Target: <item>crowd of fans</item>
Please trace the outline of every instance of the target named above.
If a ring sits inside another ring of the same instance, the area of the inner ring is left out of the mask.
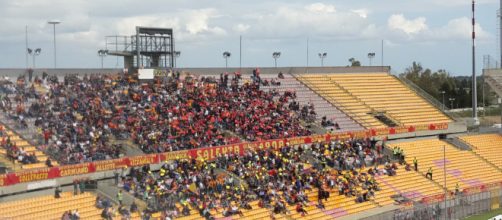
[[[310,145],[292,146],[287,145],[279,150],[267,149],[250,149],[246,151],[244,156],[232,155],[221,155],[212,161],[180,159],[164,163],[158,172],[152,172],[148,166],[132,169],[130,175],[123,177],[119,184],[122,189],[148,202],[151,211],[162,210],[164,216],[172,218],[198,213],[207,219],[213,218],[219,213],[224,216],[237,215],[242,215],[242,209],[265,208],[269,210],[271,216],[282,213],[287,214],[294,210],[302,215],[308,214],[305,207],[313,204],[320,209],[325,209],[325,202],[335,193],[341,196],[351,197],[358,203],[369,201],[380,189],[374,175],[396,175],[397,165],[387,163],[388,158],[381,157],[382,147],[373,140],[367,140],[335,141],[327,143],[319,142]],[[316,190],[316,197],[309,194],[312,190]],[[386,163],[380,169],[377,165]]]
[[[214,77],[197,77],[189,74],[183,75],[179,73],[164,79],[157,79],[153,82],[140,83],[125,75],[86,75],[82,77],[75,75],[68,75],[61,81],[56,77],[46,76],[41,79],[36,76],[33,84],[26,83],[24,77],[20,77],[16,84],[3,83],[0,88],[14,94],[14,100],[6,96],[1,97],[2,103],[1,107],[9,116],[18,120],[27,126],[25,118],[34,118],[34,123],[50,154],[63,164],[73,164],[82,162],[118,158],[122,146],[110,144],[112,139],[124,139],[131,138],[145,153],[156,153],[236,143],[242,140],[251,141],[309,135],[310,131],[300,125],[299,119],[303,117],[301,108],[294,100],[296,95],[294,91],[287,91],[282,94],[274,90],[266,92],[259,89],[264,82],[257,73],[251,81],[243,82],[239,74],[222,74],[219,80]],[[45,85],[48,89],[48,93],[38,93],[34,84]],[[312,106],[308,111],[315,113]]]
[[[10,136],[7,135],[7,133],[2,125],[0,125],[0,136],[1,140],[0,145],[5,150],[8,157],[9,158],[14,161],[14,160],[20,163],[25,164],[30,164],[39,162],[34,152],[30,153],[25,150],[24,147],[20,147],[16,145],[16,142],[12,141],[11,140]]]

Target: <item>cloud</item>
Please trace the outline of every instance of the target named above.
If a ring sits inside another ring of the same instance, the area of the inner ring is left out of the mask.
[[[358,14],[359,16],[363,18],[367,18],[369,13],[369,10],[367,9],[357,9],[353,10],[350,10],[354,13]]]
[[[462,18],[451,19],[445,26],[432,30],[431,31],[431,38],[440,40],[457,39],[471,39],[472,28],[471,19],[466,17],[460,17]],[[494,38],[494,36],[487,32],[481,27],[479,23],[475,24],[476,38],[480,40],[489,40]]]
[[[227,31],[222,27],[211,24],[212,19],[219,17],[217,10],[210,8],[205,9],[183,10],[174,13],[150,14],[152,15],[129,17],[120,19],[113,25],[118,33],[127,35],[135,32],[135,26],[160,27],[167,27],[175,29],[175,36],[179,42],[188,41],[192,41],[198,39],[218,38],[226,35]]]
[[[315,4],[303,5],[290,4],[281,6],[272,11],[264,12],[248,19],[247,24],[252,24],[249,33],[256,33],[263,37],[290,38],[311,36],[312,37],[331,39],[358,39],[369,37],[361,33],[372,33],[375,27],[367,18],[367,14],[362,9],[355,12],[351,10],[337,10],[334,5],[329,5],[321,3],[313,3]]]
[[[402,14],[389,16],[387,29],[390,29],[386,36],[394,41],[412,41],[423,42],[448,41],[471,39],[472,28],[471,19],[466,17],[455,18],[448,21],[446,25],[435,27],[430,27],[427,23],[425,18],[421,17],[410,20],[405,18]],[[487,32],[477,23],[475,27],[477,39],[483,41],[495,39],[493,35]]]
[[[240,23],[236,25],[233,28],[234,31],[239,33],[243,33],[247,31],[250,27],[250,25]]]
[[[423,17],[419,17],[415,19],[409,20],[405,18],[403,14],[394,14],[389,17],[387,24],[389,29],[395,31],[400,31],[410,36],[416,34],[417,34],[428,29],[426,22],[426,19]]]
[[[334,5],[330,5],[321,3],[314,3],[305,7],[308,11],[316,13],[334,13],[336,10]]]

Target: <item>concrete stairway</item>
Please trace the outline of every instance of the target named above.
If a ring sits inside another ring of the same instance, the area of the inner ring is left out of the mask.
[[[292,74],[284,73],[284,79],[278,79],[276,74],[260,74],[261,78],[269,80],[274,79],[282,84],[279,86],[265,86],[259,87],[265,91],[269,91],[274,89],[279,92],[292,91],[296,91],[297,100],[301,105],[306,105],[313,102],[315,110],[317,114],[317,121],[320,123],[323,116],[325,116],[333,121],[338,123],[340,127],[340,132],[346,131],[363,130],[362,126],[353,120],[344,113],[331,104],[295,78]],[[245,80],[251,77],[247,75],[242,77]]]

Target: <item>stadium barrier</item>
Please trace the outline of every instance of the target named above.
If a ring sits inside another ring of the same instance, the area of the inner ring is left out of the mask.
[[[332,133],[302,137],[296,137],[285,139],[280,139],[241,143],[221,146],[201,148],[186,150],[155,154],[148,154],[139,156],[127,157],[117,159],[70,165],[66,165],[47,168],[43,168],[24,170],[17,172],[0,175],[0,187],[23,183],[39,181],[63,177],[120,169],[127,167],[133,167],[159,163],[175,159],[186,159],[188,158],[210,160],[215,159],[218,155],[229,154],[237,154],[242,156],[247,148],[271,148],[278,149],[289,143],[290,145],[307,144],[319,141],[342,140],[350,138],[366,138],[379,137],[384,138],[390,135],[401,134],[421,131],[444,130],[448,130],[448,123],[439,123],[437,124],[431,124],[375,129],[360,131]]]
[[[466,217],[501,208],[502,194],[502,181],[488,184],[481,184],[464,189],[459,193],[448,192],[446,197],[444,193],[423,197],[419,202],[411,202],[392,210],[362,218],[364,220],[380,220],[393,219],[397,220],[420,219],[444,219],[446,214],[447,219],[462,219]],[[445,197],[446,199],[446,206],[445,203]]]

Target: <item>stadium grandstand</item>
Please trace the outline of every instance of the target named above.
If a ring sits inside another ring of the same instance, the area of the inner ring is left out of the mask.
[[[500,134],[464,134],[466,126],[432,104],[424,95],[419,93],[381,67],[311,68],[306,74],[306,68],[246,68],[227,71],[220,69],[182,69],[148,80],[138,80],[137,75],[114,70],[106,74],[81,74],[59,75],[49,72],[30,81],[23,76],[2,80],[1,147],[0,161],[8,171],[1,176],[2,190],[0,218],[9,219],[308,219],[407,219],[411,216],[421,219],[438,218],[447,215],[454,219],[501,207],[497,198],[502,188],[501,161],[497,156],[502,138]],[[440,134],[450,134],[446,140],[436,138]]]

